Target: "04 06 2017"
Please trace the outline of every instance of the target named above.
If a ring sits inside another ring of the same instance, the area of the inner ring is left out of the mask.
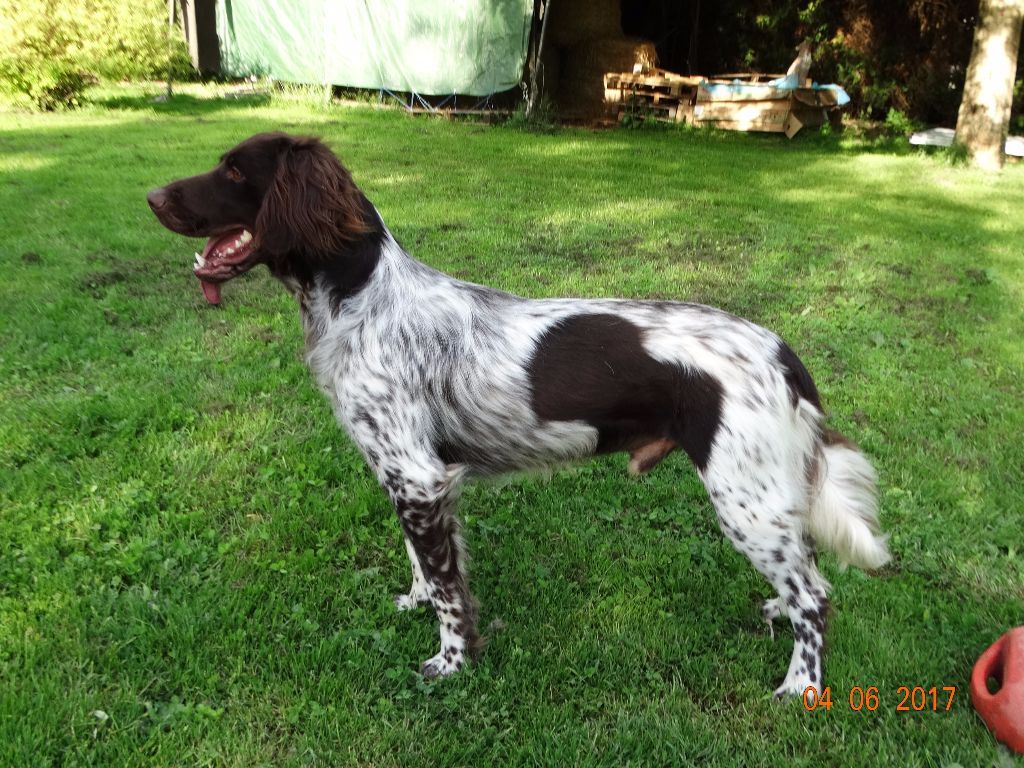
[[[875,712],[881,708],[894,710],[898,712],[947,712],[951,710],[956,692],[956,686],[898,686],[895,692],[880,692],[879,686],[854,686],[850,688],[846,697],[842,697],[838,692],[834,695],[830,685],[820,691],[813,686],[808,686],[803,693],[803,706],[808,711],[831,711],[834,706],[842,704],[844,700],[850,710],[858,712]]]

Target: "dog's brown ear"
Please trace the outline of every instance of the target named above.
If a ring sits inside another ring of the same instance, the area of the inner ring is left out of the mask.
[[[311,255],[327,255],[338,251],[357,236],[370,230],[363,208],[364,199],[348,172],[327,147],[315,138],[301,138],[290,141],[282,148],[275,177],[264,199],[255,224],[255,235],[260,249],[276,255],[299,252]]]

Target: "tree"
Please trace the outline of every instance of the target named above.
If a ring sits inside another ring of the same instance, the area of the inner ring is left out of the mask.
[[[1024,0],[981,0],[971,56],[956,128],[955,142],[965,147],[973,163],[984,170],[998,170],[1002,167],[1004,158],[1003,150],[1008,130],[1018,52],[1024,15]]]

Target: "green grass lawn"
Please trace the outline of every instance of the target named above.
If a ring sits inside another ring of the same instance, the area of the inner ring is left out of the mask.
[[[257,104],[207,99],[200,90],[165,106],[126,96],[68,115],[0,115],[0,766],[390,765],[1024,765],[995,744],[970,705],[966,686],[975,657],[1007,629],[1024,621],[1024,166],[990,178],[911,151],[808,135],[794,139],[675,130],[558,131],[551,134],[283,100]],[[471,485],[461,506],[488,646],[480,662],[452,679],[427,684],[414,671],[437,647],[431,613],[396,614],[391,599],[410,579],[397,521],[360,457],[340,431],[302,363],[300,321],[293,301],[262,269],[225,287],[222,309],[208,307],[190,270],[194,244],[161,228],[144,203],[148,188],[208,168],[226,147],[265,128],[321,134],[332,144],[403,244],[417,257],[452,274],[530,296],[616,296],[682,299],[718,305],[781,332],[813,371],[834,425],[864,446],[881,475],[883,524],[891,533],[895,564],[875,578],[822,559],[834,587],[826,672],[835,705],[827,713],[771,700],[793,645],[787,625],[770,638],[757,610],[770,588],[720,534],[705,492],[684,457],[676,454],[649,477],[630,479],[621,455],[536,477]],[[950,711],[896,712],[899,686],[957,686]],[[852,687],[879,689],[877,712],[850,710]]]

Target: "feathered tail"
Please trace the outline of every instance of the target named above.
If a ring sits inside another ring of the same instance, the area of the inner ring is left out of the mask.
[[[814,470],[811,479],[808,531],[818,544],[835,552],[841,561],[868,570],[880,568],[890,560],[886,535],[881,533],[878,521],[877,478],[875,471],[863,453],[851,442],[837,433],[825,431],[820,434]]]

